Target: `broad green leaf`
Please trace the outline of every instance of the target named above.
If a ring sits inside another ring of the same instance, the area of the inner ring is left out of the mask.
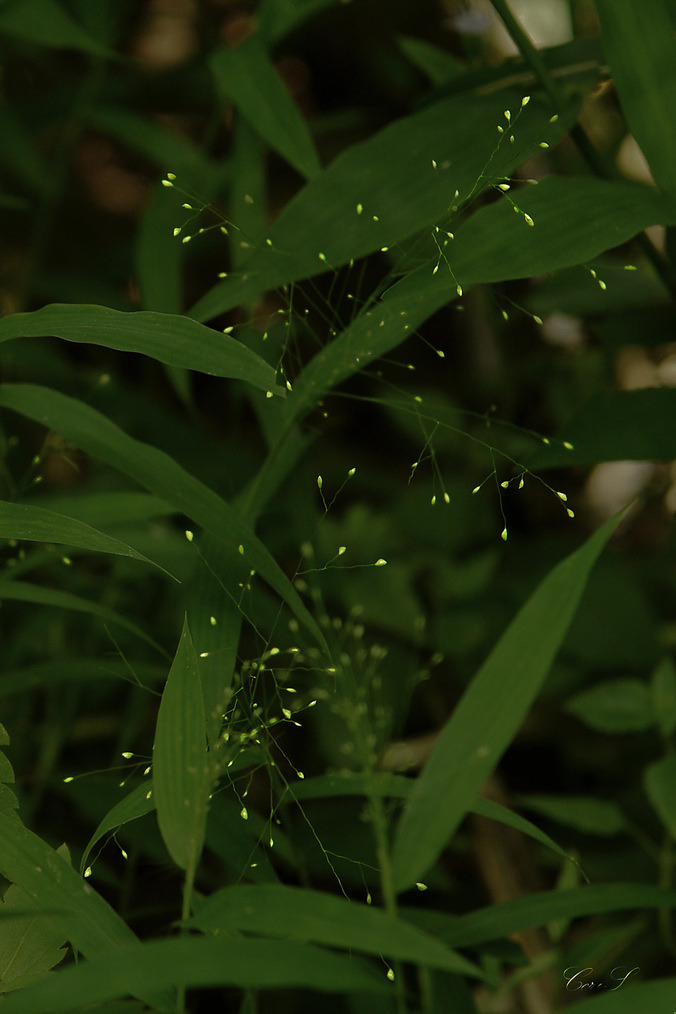
[[[568,920],[600,913],[652,908],[670,908],[676,906],[676,891],[647,884],[612,883],[541,892],[479,909],[466,915],[456,916],[445,913],[406,908],[401,913],[419,925],[427,928],[451,947],[470,947],[505,937],[522,930],[547,924],[558,919]]]
[[[646,157],[658,186],[676,195],[676,124],[673,113],[676,102],[676,23],[666,0],[644,0],[639,5],[632,0],[594,0],[602,31],[602,44],[629,128]]]
[[[4,599],[29,602],[54,608],[63,608],[79,612],[84,612],[97,617],[106,622],[112,622],[129,630],[152,646],[163,655],[167,653],[141,628],[117,612],[75,594],[22,581],[7,579],[0,581],[0,601]]]
[[[152,812],[155,808],[155,804],[150,783],[141,783],[110,810],[100,822],[90,839],[84,851],[80,866],[80,872],[84,874],[87,867],[87,861],[94,846],[105,834],[118,828],[123,824]]]
[[[574,615],[592,567],[620,520],[621,514],[603,526],[579,549],[554,568],[525,603],[467,689],[442,732],[407,801],[396,831],[393,849],[393,876],[396,888],[401,891],[422,879],[452,836],[471,804],[473,797],[494,768],[515,734],[543,684]]]
[[[86,452],[133,478],[142,486],[174,506],[204,528],[236,548],[241,545],[243,560],[272,586],[327,651],[324,637],[293,586],[261,542],[233,509],[214,492],[179,466],[176,461],[164,452],[130,437],[106,417],[79,401],[38,385],[6,384],[0,386],[0,407],[10,408],[56,431]]]
[[[91,37],[57,0],[6,0],[0,9],[0,35],[7,34],[27,42],[52,48],[74,49],[100,56],[118,59],[118,55]]]
[[[644,782],[647,795],[660,818],[672,837],[676,839],[676,755],[670,753],[658,761],[648,766],[644,772]]]
[[[576,694],[566,701],[565,709],[590,727],[608,733],[618,733],[647,730],[655,725],[655,718],[648,686],[643,681],[628,677],[606,681]]]
[[[540,450],[527,462],[530,468],[588,465],[606,461],[625,460],[671,460],[676,458],[676,390],[666,387],[624,391],[603,391],[594,395],[579,408],[558,435],[559,440]],[[562,440],[573,444],[572,450],[564,448]]]
[[[652,674],[650,687],[652,703],[656,722],[664,736],[670,736],[676,728],[676,667],[671,657],[667,656],[661,661]]]
[[[592,180],[551,177],[514,195],[519,205],[536,223],[530,228],[521,215],[515,215],[506,197],[475,213],[457,232],[445,251],[453,273],[443,261],[429,262],[406,276],[389,290],[380,302],[364,313],[314,357],[297,378],[288,404],[294,418],[301,418],[333,387],[397,346],[438,309],[457,296],[456,287],[529,276],[566,267],[593,257],[629,238],[648,225],[676,219],[676,209],[662,197],[645,187]]]
[[[426,965],[479,978],[484,975],[472,962],[440,946],[438,942],[401,920],[394,919],[382,910],[322,892],[280,885],[233,886],[216,892],[206,900],[190,923],[204,932],[240,932],[295,939],[363,952]]]
[[[164,568],[124,543],[76,519],[41,507],[4,501],[0,501],[0,538],[60,544],[71,546],[81,549],[133,558],[157,567],[165,573]]]
[[[152,519],[171,516],[177,512],[167,502],[149,494],[138,492],[97,492],[89,493],[81,490],[74,494],[70,493],[42,494],[32,502],[35,506],[47,508],[61,514],[65,514],[93,527],[109,527],[139,522],[146,522]]]
[[[267,143],[308,179],[316,177],[321,168],[311,134],[298,108],[276,70],[258,35],[254,34],[235,47],[218,49],[211,55],[209,62],[218,91],[224,99],[232,101],[240,112]]]
[[[293,987],[340,993],[359,991],[387,995],[393,995],[393,986],[387,980],[382,965],[376,970],[362,960],[331,952],[316,946],[288,941],[251,940],[239,939],[187,937],[150,942],[121,954],[110,954],[55,973],[49,980],[3,1000],[3,1014],[72,1014],[74,996],[80,1006],[139,992],[139,987],[149,990],[172,986],[192,988],[229,985],[253,989]]]
[[[5,893],[0,909],[0,916],[6,916],[16,910],[16,916],[11,919],[0,919],[0,993],[21,989],[40,979],[65,957],[65,935],[57,920],[36,914],[19,916],[20,911],[32,908],[30,898],[17,885],[11,885]]]
[[[37,910],[62,910],[59,919],[67,937],[84,956],[90,958],[97,954],[122,950],[130,954],[130,947],[138,943],[136,936],[121,918],[86,881],[82,879],[62,857],[35,834],[27,829],[15,818],[0,814],[0,871],[9,881],[18,885],[31,899]]]
[[[448,99],[391,123],[376,135],[340,154],[317,178],[309,183],[289,202],[273,223],[265,242],[241,268],[212,288],[190,312],[196,319],[207,320],[268,290],[339,267],[353,259],[396,244],[451,216],[453,206],[460,207],[492,183],[503,179],[544,140],[554,144],[575,112],[550,125],[550,107],[533,99],[515,120],[524,94],[508,91],[491,97],[466,96]],[[496,127],[504,121],[504,108],[512,108],[515,143],[510,145],[505,135],[496,135]]]
[[[562,824],[573,827],[586,833],[602,835],[615,835],[625,828],[626,822],[620,808],[612,801],[588,797],[530,794],[518,796],[519,805]]]
[[[639,982],[631,981],[624,986],[617,985],[614,989],[609,989],[604,993],[566,1007],[566,1014],[635,1014],[639,1011],[660,1013],[665,1010],[669,1014],[674,1008],[674,995],[676,991],[676,978],[663,978],[647,982]],[[625,965],[626,971],[630,971],[631,965]]]
[[[202,851],[206,824],[208,801],[212,783],[212,772],[206,744],[206,721],[197,658],[186,616],[177,651],[165,686],[158,714],[153,751],[153,791],[160,830],[171,857],[192,879]]]
[[[117,350],[148,355],[164,363],[213,375],[244,380],[256,387],[283,396],[286,391],[276,385],[274,370],[237,340],[200,324],[188,317],[150,311],[124,312],[102,306],[70,304],[52,304],[31,313],[12,314],[0,320],[0,342],[23,337],[55,336],[73,342],[102,345]]]

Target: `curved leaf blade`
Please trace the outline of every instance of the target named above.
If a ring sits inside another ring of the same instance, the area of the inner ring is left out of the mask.
[[[317,891],[281,885],[242,886],[228,887],[211,895],[190,923],[205,932],[236,931],[283,937],[291,936],[295,939],[378,955],[384,954],[394,959],[412,962],[478,978],[484,978],[481,970],[467,959],[439,945],[437,941],[401,920],[394,919],[382,910]],[[288,913],[294,913],[291,922]]]
[[[108,418],[78,400],[37,385],[23,384],[0,384],[0,407],[9,408],[55,430],[87,453],[129,476],[150,492],[167,502],[237,550],[241,545],[243,560],[276,591],[313,635],[324,650],[328,652],[325,640],[316,622],[303,603],[298,593],[266,548],[236,512],[212,490],[186,471],[168,454],[129,436]]]
[[[502,756],[542,686],[574,615],[593,565],[620,520],[621,514],[603,526],[579,549],[556,566],[541,583],[519,612],[470,684],[443,730],[408,799],[397,828],[393,848],[393,877],[397,890],[404,890],[423,878],[455,831],[471,805],[473,797]]]
[[[359,991],[391,996],[394,990],[384,975],[358,959],[332,953],[316,946],[286,941],[183,937],[147,943],[118,955],[113,954],[56,972],[50,979],[3,1000],[4,1014],[71,1014],[74,996],[82,1006],[138,992],[142,986],[147,990],[169,987],[202,987],[231,985],[253,989],[297,987],[340,993]]]
[[[0,321],[0,342],[18,338],[54,336],[72,342],[103,345],[114,350],[144,354],[168,365],[190,369],[212,375],[243,380],[260,389],[284,396],[285,391],[276,384],[275,371],[257,355],[232,337],[205,326],[187,316],[151,311],[125,312],[103,306],[80,304],[50,304],[37,311],[9,315]]]
[[[197,658],[186,616],[178,647],[165,686],[158,714],[153,751],[153,793],[159,826],[163,839],[174,862],[193,877],[203,846],[206,824],[208,799],[212,780],[206,744],[206,718]]]
[[[639,5],[630,0],[594,0],[602,32],[602,44],[629,128],[647,159],[657,184],[665,190],[676,194],[676,123],[673,113],[676,103],[676,23],[668,0],[644,0]]]
[[[167,573],[165,569],[128,545],[79,520],[41,507],[4,501],[0,501],[0,538],[69,545],[81,549],[128,557],[150,564]]]

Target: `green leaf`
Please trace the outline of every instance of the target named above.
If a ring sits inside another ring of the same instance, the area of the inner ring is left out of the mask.
[[[397,828],[393,850],[393,876],[397,890],[403,890],[423,878],[453,834],[470,806],[473,797],[495,766],[515,734],[543,684],[574,615],[592,567],[620,520],[621,514],[601,528],[579,549],[552,570],[521,609],[472,681],[442,732],[408,799]]]
[[[425,40],[412,36],[402,35],[397,38],[397,44],[402,51],[416,68],[428,77],[433,84],[440,85],[458,76],[464,68],[463,64],[449,52]]]
[[[172,192],[158,183],[140,220],[135,249],[136,277],[140,292],[142,306],[145,311],[157,311],[169,314],[180,314],[183,307],[181,265],[184,245],[172,236],[173,229],[178,227],[176,201]],[[177,165],[173,160],[165,164]]]
[[[392,996],[393,989],[381,968],[377,971],[359,959],[329,952],[319,947],[287,941],[184,937],[147,943],[121,954],[112,954],[56,972],[49,980],[3,1000],[3,1014],[71,1014],[75,997],[79,1006],[138,992],[139,988],[234,986],[253,989],[296,987],[339,993],[358,991]]]
[[[653,709],[656,722],[664,736],[670,736],[676,728],[676,667],[671,657],[665,657],[659,664],[652,674],[650,687]]]
[[[178,866],[194,875],[203,847],[209,795],[212,783],[212,773],[206,745],[206,721],[197,658],[186,616],[177,651],[165,686],[158,714],[153,751],[153,791],[160,830],[169,853]]]
[[[629,983],[625,986],[618,984],[615,988],[595,997],[566,1007],[567,1014],[634,1014],[638,1011],[660,1012],[665,1011],[669,1014],[674,1008],[674,995],[676,991],[676,978],[664,978],[649,982]],[[626,971],[630,971],[631,965],[626,965]]]
[[[19,912],[32,909],[31,900],[17,885],[11,885],[5,893],[0,909],[0,916],[6,916],[16,910],[18,914],[10,919],[0,918],[0,992],[4,993],[25,987],[40,979],[65,957],[65,935],[56,920],[37,915],[18,915]]]
[[[660,760],[648,766],[644,772],[644,782],[647,795],[660,818],[672,837],[676,839],[676,756],[672,752]]]
[[[270,43],[275,42],[287,35],[295,28],[311,17],[325,8],[336,4],[345,0],[262,0],[257,11],[257,21],[260,34]]]
[[[235,931],[302,940],[417,963],[479,978],[484,974],[470,961],[441,946],[433,939],[401,920],[395,919],[379,909],[321,892],[280,885],[232,886],[213,893],[204,903],[190,924],[206,932],[231,932]]]
[[[11,818],[17,816],[16,811],[18,808],[18,800],[14,792],[8,787],[8,783],[13,784],[15,780],[14,772],[11,764],[4,752],[0,752],[0,814]],[[8,746],[10,741],[9,737],[4,727],[0,723],[0,746]]]
[[[0,872],[11,882],[21,887],[37,910],[62,910],[59,916],[60,924],[74,947],[87,957],[106,952],[122,950],[130,954],[130,947],[138,942],[136,936],[121,918],[86,881],[81,878],[63,858],[36,835],[24,827],[17,819],[0,813]]]
[[[55,48],[74,49],[100,56],[118,59],[118,55],[90,36],[75,19],[70,16],[61,4],[53,0],[6,0],[0,9],[0,34],[8,34],[30,43]]]
[[[676,891],[646,884],[612,883],[541,892],[479,909],[466,915],[455,916],[444,913],[405,908],[401,911],[418,925],[426,926],[451,947],[470,947],[509,936],[513,933],[562,919],[567,920],[600,913],[651,908],[670,908],[676,906]]]
[[[656,723],[648,687],[643,681],[631,678],[619,678],[605,682],[577,694],[567,700],[564,708],[590,727],[608,733],[618,733],[647,730]]]
[[[155,808],[155,800],[149,783],[142,783],[114,806],[108,812],[100,822],[90,839],[84,851],[80,866],[80,872],[84,874],[87,867],[87,861],[94,846],[105,834],[118,828],[123,824],[152,812]]]
[[[275,371],[259,357],[232,337],[208,328],[185,316],[148,311],[124,312],[102,306],[70,304],[52,304],[31,313],[12,314],[0,320],[0,342],[23,337],[55,336],[72,342],[102,345],[117,350],[148,355],[164,363],[213,375],[244,380],[257,388],[284,396],[285,390],[276,385]]]
[[[233,509],[214,492],[179,466],[176,461],[164,452],[130,437],[107,418],[83,403],[46,388],[35,385],[0,384],[0,405],[14,410],[56,431],[86,452],[136,480],[140,485],[169,503],[231,546],[242,547],[243,560],[274,588],[328,653],[324,637],[293,586],[261,542]]]
[[[594,0],[602,32],[602,44],[629,128],[650,165],[655,181],[666,191],[676,194],[676,124],[673,114],[676,103],[676,25],[667,0],[646,0],[638,5],[632,0]]]
[[[206,320],[259,295],[263,291],[316,275],[386,247],[390,248],[451,215],[451,207],[472,199],[494,180],[503,178],[545,139],[553,144],[561,134],[569,117],[550,125],[550,108],[534,98],[523,111],[514,130],[516,141],[512,146],[505,140],[496,146],[496,126],[504,119],[503,110],[510,105],[515,114],[521,105],[522,92],[507,91],[491,97],[465,96],[447,99],[392,123],[374,136],[340,154],[317,178],[305,186],[285,207],[271,227],[267,239],[242,268],[214,286],[190,312],[196,319]]]
[[[597,393],[581,406],[557,436],[573,445],[572,451],[564,448],[561,443],[552,441],[549,447],[540,449],[527,463],[532,468],[586,465],[615,460],[671,460],[676,458],[676,389],[664,387],[627,391],[609,391]]]
[[[0,501],[0,538],[61,544],[92,551],[128,557],[150,564],[167,573],[160,565],[149,559],[128,545],[76,519],[41,507]]]
[[[522,806],[559,823],[573,827],[585,833],[604,835],[614,835],[622,831],[627,825],[620,807],[610,801],[596,798],[575,796],[562,796],[535,794],[519,795],[517,802]]]
[[[308,179],[316,177],[321,169],[314,142],[305,121],[275,68],[258,35],[254,34],[235,47],[216,50],[208,60],[215,79],[217,89],[223,98],[232,101],[240,112],[267,143]]]
[[[115,623],[134,633],[162,654],[166,654],[163,648],[141,628],[117,612],[75,594],[26,582],[6,579],[0,581],[0,601],[4,599],[18,601],[24,601],[53,608],[63,608],[96,616],[106,622]]]

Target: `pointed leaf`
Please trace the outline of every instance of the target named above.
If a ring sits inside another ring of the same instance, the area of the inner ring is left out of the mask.
[[[552,570],[521,609],[470,684],[442,732],[407,801],[396,831],[393,852],[393,875],[396,887],[402,890],[421,880],[436,860],[470,807],[473,797],[493,769],[514,736],[543,684],[574,615],[592,567],[620,520],[618,516],[598,530],[584,545]]]
[[[55,336],[68,341],[100,345],[117,350],[144,354],[170,365],[190,369],[217,376],[246,380],[257,388],[284,396],[284,390],[276,385],[274,370],[258,356],[232,337],[209,328],[186,316],[151,311],[125,312],[102,306],[71,304],[51,304],[37,311],[10,315],[0,320],[0,342],[23,337]]]
[[[62,544],[87,550],[129,557],[151,564],[166,573],[165,569],[128,545],[76,519],[36,506],[0,501],[0,538]]]
[[[328,651],[324,637],[296,590],[262,543],[233,509],[213,491],[180,467],[176,461],[164,452],[130,437],[110,420],[82,402],[38,385],[0,384],[0,405],[14,410],[59,433],[83,450],[136,480],[139,484],[175,507],[206,529],[236,548],[242,547],[243,560],[274,588],[313,635],[323,649]]]
[[[206,932],[239,932],[286,937],[413,962],[479,978],[484,977],[479,969],[465,958],[439,946],[437,941],[401,920],[394,919],[382,910],[321,892],[280,885],[232,886],[213,893],[205,902],[190,924]]]
[[[573,108],[552,126],[548,105],[532,99],[515,123],[523,93],[506,91],[492,97],[464,96],[447,99],[392,123],[370,139],[346,150],[293,198],[275,220],[264,243],[237,273],[216,284],[190,312],[196,319],[206,320],[272,288],[306,278],[395,244],[451,216],[451,206],[470,200],[496,179],[502,179],[544,140],[554,144],[574,114]],[[511,106],[514,113],[514,144],[510,146],[506,136],[496,147],[496,128],[504,119],[504,108]]]
[[[153,751],[153,791],[159,826],[168,851],[179,867],[194,873],[203,847],[208,802],[212,781],[212,774],[206,746],[206,720],[197,658],[186,616],[179,644],[164,690],[158,714]]]
[[[639,5],[632,0],[594,0],[602,31],[602,44],[629,128],[647,159],[657,184],[665,190],[676,194],[676,124],[673,113],[676,103],[676,22],[668,0],[643,0]]]
[[[322,948],[296,942],[186,936],[147,943],[121,954],[112,954],[56,972],[49,981],[3,999],[3,1014],[72,1014],[74,996],[80,1006],[137,993],[140,988],[235,986],[251,989],[267,989],[293,987],[340,993],[361,991],[391,996],[394,990],[384,974],[359,959],[329,952]]]
[[[314,178],[321,170],[315,146],[306,123],[275,68],[258,35],[254,34],[233,48],[215,50],[209,60],[217,89],[225,99],[231,100],[242,114],[267,143],[308,179]]]
[[[110,810],[100,822],[90,839],[84,851],[80,866],[80,872],[84,873],[87,867],[87,861],[94,846],[105,834],[118,828],[123,824],[152,812],[155,808],[155,801],[150,783],[141,783]]]
[[[100,56],[118,58],[116,53],[104,46],[88,34],[80,24],[55,0],[10,0],[3,4],[0,10],[0,34],[8,34],[31,43],[56,48],[74,49]]]

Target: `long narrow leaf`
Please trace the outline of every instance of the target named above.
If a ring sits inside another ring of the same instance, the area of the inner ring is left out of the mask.
[[[299,987],[338,993],[360,991],[388,996],[393,994],[393,988],[382,971],[378,972],[362,961],[306,944],[284,941],[184,937],[148,943],[119,955],[111,955],[54,973],[50,980],[3,999],[3,1014],[71,1014],[74,996],[80,1006],[124,996],[141,988],[232,986],[254,989],[271,989],[277,987]]]
[[[541,892],[483,908],[462,916],[417,909],[403,909],[404,914],[418,925],[426,926],[451,947],[469,947],[489,942],[529,928],[541,926],[560,919],[568,920],[608,912],[654,908],[672,908],[676,903],[676,891],[647,884],[613,883]]]
[[[151,311],[125,312],[98,305],[52,304],[36,311],[10,315],[0,320],[0,342],[23,337],[55,336],[72,342],[102,345],[117,350],[144,354],[169,365],[186,368],[213,375],[244,380],[257,388],[284,396],[285,390],[276,385],[274,370],[258,356],[232,337],[209,328],[186,316]]]
[[[129,557],[155,566],[167,573],[160,565],[149,559],[128,545],[74,518],[36,506],[0,501],[0,538],[62,544],[92,551]]]
[[[470,807],[473,797],[500,759],[533,702],[547,675],[574,615],[593,565],[620,520],[618,516],[598,530],[583,546],[553,569],[523,606],[469,686],[441,734],[410,795],[397,828],[393,851],[393,875],[397,889],[402,890],[421,880],[437,858]]]
[[[556,142],[565,128],[565,116],[553,125],[549,122],[551,111],[543,102],[531,101],[514,127],[515,144],[509,144],[505,135],[496,135],[496,128],[503,120],[506,106],[518,112],[523,94],[507,91],[491,97],[464,96],[447,99],[395,122],[370,139],[345,151],[290,201],[272,225],[267,240],[239,271],[215,285],[190,312],[196,319],[206,320],[258,295],[262,291],[307,278],[399,242],[451,215],[451,208],[476,195],[490,183],[507,176],[541,141]],[[496,136],[505,138],[496,146]]]
[[[92,849],[105,834],[118,828],[123,824],[152,812],[155,807],[155,802],[150,784],[142,783],[135,788],[109,811],[100,822],[91,837],[83,853],[80,869],[83,874],[87,867],[87,862]]]
[[[208,801],[212,780],[206,745],[206,724],[204,704],[196,654],[186,616],[179,644],[164,690],[158,715],[153,751],[153,791],[160,830],[170,855],[179,867],[193,875],[203,848]]]
[[[322,171],[312,137],[305,121],[274,67],[270,58],[257,35],[252,35],[236,47],[216,50],[209,60],[217,88],[224,98],[231,100],[264,140],[309,180]]]
[[[438,942],[402,921],[394,919],[381,910],[324,893],[279,885],[232,886],[211,894],[190,923],[204,931],[228,932],[237,931],[298,939],[376,955],[383,954],[392,958],[421,964],[483,979],[483,973],[467,959],[439,946]]]
[[[642,150],[660,187],[676,195],[676,121],[673,114],[676,103],[676,20],[667,0],[595,0],[595,4],[602,30],[602,44],[629,128]]]
[[[110,420],[82,402],[44,387],[26,384],[0,385],[0,406],[11,409],[55,430],[86,452],[133,478],[142,486],[172,505],[219,538],[236,547],[241,546],[243,559],[284,599],[299,619],[312,633],[323,648],[327,651],[324,637],[293,586],[262,543],[232,508],[214,492],[178,465],[176,461],[164,452],[130,437]]]

